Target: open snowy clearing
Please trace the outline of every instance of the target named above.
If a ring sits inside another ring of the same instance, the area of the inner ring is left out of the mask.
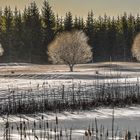
[[[87,64],[79,65],[75,66],[74,72],[69,72],[69,68],[67,66],[63,65],[43,65],[23,64],[12,63],[8,64],[1,64],[0,69],[0,79],[1,83],[0,87],[15,86],[21,87],[22,86],[29,86],[29,83],[36,84],[42,84],[44,81],[51,84],[55,84],[59,85],[64,83],[64,84],[73,82],[77,82],[90,83],[98,79],[100,81],[114,82],[118,80],[123,82],[125,78],[128,82],[133,82],[137,80],[140,76],[140,64],[138,63],[128,63],[118,62],[114,63],[109,62],[107,63],[103,63]]]
[[[63,129],[65,134],[65,129],[70,130],[72,127],[72,139],[75,140],[80,140],[83,138],[85,131],[87,131],[90,125],[91,128],[93,124],[94,128],[95,126],[95,118],[97,119],[97,123],[99,131],[102,127],[104,127],[106,132],[108,130],[111,134],[112,120],[112,109],[108,108],[98,108],[100,109],[95,109],[90,111],[78,112],[69,112],[55,113],[51,113],[51,112],[28,115],[16,115],[9,116],[9,121],[11,126],[15,126],[19,124],[21,120],[22,121],[30,122],[31,127],[34,122],[35,121],[37,125],[40,121],[43,114],[44,118],[43,122],[47,121],[51,122],[52,128],[56,126],[55,125],[56,115],[58,118],[58,127]],[[123,108],[115,108],[115,121],[114,130],[116,134],[117,138],[119,136],[119,132],[123,132],[121,137],[124,137],[126,130],[128,130],[132,132],[132,137],[133,139],[135,134],[139,133],[140,129],[140,122],[139,124],[140,118],[140,106],[135,107],[134,105],[133,107]],[[0,131],[0,139],[2,140],[3,138],[3,128],[5,124],[6,120],[5,116],[0,117],[0,126],[1,124]],[[18,140],[19,138],[17,131],[14,132],[14,129],[12,133],[13,138]],[[40,132],[39,128],[35,130],[39,132]],[[32,129],[27,131],[32,132]],[[51,131],[52,135],[54,135],[53,131],[52,133]],[[35,138],[33,137],[29,136],[31,137],[29,138]],[[51,130],[47,130],[45,131],[49,131]]]
[[[73,84],[78,87],[79,83],[82,87],[84,85],[89,86],[94,84],[98,80],[99,84],[106,83],[110,84],[112,83],[116,83],[122,86],[127,83],[133,85],[139,82],[140,78],[140,63],[122,63],[124,62],[113,63],[107,62],[109,63],[103,63],[80,65],[76,66],[74,72],[69,72],[68,67],[61,65],[48,65],[18,64],[1,64],[0,69],[0,91],[1,95],[0,98],[4,98],[9,96],[11,94],[7,89],[16,89],[20,92],[31,88],[34,92],[38,87],[41,92],[42,85],[46,85],[49,88],[58,88],[64,85],[67,87]],[[108,108],[101,108],[97,109],[94,109],[90,111],[81,112],[66,112],[56,113],[44,113],[44,119],[54,123],[56,115],[58,116],[59,122],[60,127],[64,129],[66,128],[68,129],[73,128],[74,138],[80,140],[91,123],[95,124],[94,119],[97,118],[99,128],[102,125],[107,129],[111,130],[112,120],[112,109]],[[124,131],[127,129],[135,133],[140,131],[140,106],[124,108],[115,108],[115,129],[123,130]],[[25,119],[30,121],[32,124],[34,120],[37,121],[41,118],[42,113],[39,113],[35,115],[22,115],[21,117]],[[19,115],[15,116],[16,115],[8,117],[12,124],[19,123],[20,120]],[[5,116],[2,116],[0,120],[1,126],[1,139],[3,135],[2,131],[4,126]],[[14,136],[17,137],[17,133],[13,134]]]
[[[43,85],[48,88],[51,89],[50,87],[55,88],[63,87],[61,86],[63,85],[67,88],[72,85],[74,85],[78,88],[79,85],[86,87],[94,85],[95,89],[97,84],[108,83],[108,84],[115,83],[120,86],[120,85],[123,86],[125,84],[133,84],[133,85],[139,82],[140,72],[140,64],[138,63],[128,63],[118,62],[114,63],[109,62],[107,63],[99,63],[91,64],[77,65],[74,72],[69,72],[69,70],[67,66],[63,65],[44,65],[22,64],[12,63],[8,64],[1,64],[0,69],[0,87],[1,97],[7,96],[9,93],[8,89],[22,91],[27,90],[31,88],[31,89],[36,91],[37,89],[42,90]]]

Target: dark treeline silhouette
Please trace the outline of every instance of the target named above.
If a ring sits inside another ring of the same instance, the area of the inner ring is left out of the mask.
[[[70,31],[75,29],[82,30],[86,33],[89,38],[89,44],[92,48],[93,52],[93,61],[132,61],[131,47],[135,36],[140,30],[140,17],[138,14],[135,18],[133,15],[124,13],[123,15],[116,18],[112,17],[112,18],[105,15],[102,17],[95,18],[92,11],[89,12],[85,21],[82,17],[73,16],[71,12],[66,13],[66,16],[62,18],[62,17],[54,13],[51,7],[47,1],[44,1],[43,6],[40,13],[35,2],[31,3],[27,8],[26,6],[23,12],[21,12],[16,8],[12,11],[10,7],[6,7],[0,10],[0,41],[5,51],[3,56],[0,59],[1,62],[19,62],[42,63],[48,63],[48,57],[46,53],[48,45],[54,38],[57,33],[64,31]]]

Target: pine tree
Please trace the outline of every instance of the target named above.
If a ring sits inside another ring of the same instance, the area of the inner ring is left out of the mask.
[[[22,38],[23,32],[23,28],[22,19],[20,11],[17,10],[17,8],[15,8],[13,22],[13,36],[14,40],[13,41],[13,46],[12,53],[13,61],[18,61],[16,60],[20,61],[22,58],[22,50],[24,49],[23,46],[24,44]]]
[[[123,40],[122,45],[123,43],[123,52],[122,50],[123,54],[123,58],[125,62],[128,58],[127,57],[128,50],[127,49],[128,32],[128,26],[127,19],[127,15],[125,12],[124,14],[121,18],[121,27]]]
[[[134,24],[135,24],[134,15],[133,17],[131,13],[128,17],[128,21],[127,24],[128,22],[128,27],[127,40],[127,48],[128,52],[127,50],[127,56],[129,60],[132,60],[131,46],[133,45],[134,35],[135,35]]]
[[[84,32],[85,28],[84,19],[80,17],[79,16],[78,23],[78,29],[83,30]]]
[[[61,15],[60,22],[60,28],[62,32],[64,29],[63,18]]]
[[[88,13],[88,15],[86,23],[86,30],[87,34],[91,35],[90,34],[92,35],[94,30],[94,22],[93,15],[93,11],[92,11]]]
[[[59,30],[60,24],[60,20],[58,14],[56,16],[56,30]]]
[[[43,59],[42,56],[44,52],[42,42],[42,32],[41,21],[38,8],[35,2],[31,3],[31,8],[30,6],[31,13],[30,18],[31,18],[30,22],[31,26],[30,28],[31,28],[31,51],[30,49],[31,53],[31,62],[33,62],[40,63],[42,60]]]
[[[57,32],[62,32],[63,30],[63,21],[62,17],[60,18],[57,13],[56,18],[56,25],[55,34],[59,33]]]
[[[138,13],[135,21],[134,24],[135,35],[140,32],[140,17]]]
[[[67,12],[69,13],[66,13],[66,16],[64,20],[64,30],[67,31],[71,31],[73,28],[73,20],[71,12]]]
[[[94,17],[93,12],[94,11],[92,11],[88,13],[88,15],[86,23],[86,27],[85,31],[87,35],[89,38],[89,43],[92,48],[92,52],[95,51],[96,53],[96,48],[94,48],[94,38],[95,34],[94,29],[94,22],[93,15]]]
[[[43,48],[44,52],[45,52],[43,56],[44,56],[44,61],[46,58],[46,61],[48,61],[47,58],[48,58],[46,53],[48,48],[48,46],[53,39],[54,39],[55,33],[55,24],[56,26],[55,18],[54,14],[50,5],[49,6],[49,2],[45,0],[43,4],[42,12],[43,26]]]
[[[4,20],[3,11],[0,7],[0,42],[3,47],[4,45],[4,38],[3,40],[4,34],[3,28],[4,26]],[[3,62],[5,57],[3,56],[1,56],[0,62]]]
[[[12,47],[13,31],[13,21],[12,23],[13,19],[13,15],[11,9],[11,8],[6,6],[4,10],[3,26],[3,33],[4,31],[3,36],[3,45],[5,52],[3,56],[6,62],[10,62],[12,58],[11,53]]]
[[[73,20],[73,16],[71,12],[66,13],[66,15],[63,19],[61,16],[55,15],[48,1],[44,0],[42,10],[42,14],[40,14],[37,6],[35,2],[33,2],[24,10],[22,14],[20,12],[16,7],[14,12],[12,12],[11,8],[6,6],[4,10],[0,10],[0,42],[4,48],[5,51],[3,56],[1,57],[0,61],[7,62],[19,61],[26,62],[32,62],[37,63],[42,62],[40,63],[48,62],[48,57],[46,53],[48,46],[53,40],[57,33],[64,31],[70,31],[74,29],[82,30],[86,33],[89,38],[88,44],[92,46],[92,50],[94,54],[94,61],[109,61],[110,59],[115,61],[116,60],[122,61],[123,60],[131,60],[132,57],[131,52],[131,48],[135,35],[140,32],[140,18],[139,14],[135,18],[132,14],[128,15],[125,12],[123,16],[117,18],[117,19],[106,16],[102,17],[101,16],[97,19],[94,19],[93,11],[89,11],[86,22],[83,18],[76,16]]]
[[[73,25],[73,28],[79,30],[84,30],[85,27],[83,18],[78,17],[80,18],[78,18],[76,15],[75,17]]]
[[[31,29],[31,9],[29,5],[27,9],[26,6],[23,13],[23,35],[24,49],[22,50],[22,54],[23,60],[27,62],[31,62],[31,54],[32,40],[32,36],[31,32],[32,34]]]
[[[79,24],[78,21],[79,23],[77,16],[75,16],[74,23],[74,29],[79,29]]]
[[[109,19],[108,23],[107,27],[108,25],[108,36],[107,34],[108,40],[107,38],[108,42],[108,44],[109,48],[108,46],[109,50],[108,48],[108,54],[110,58],[111,61],[117,59],[115,54],[117,49],[116,47],[117,47],[116,43],[117,45],[117,28],[114,16],[111,21],[111,19]]]
[[[3,28],[2,30],[3,26],[3,12],[1,8],[0,9],[0,41],[2,44],[2,38]]]

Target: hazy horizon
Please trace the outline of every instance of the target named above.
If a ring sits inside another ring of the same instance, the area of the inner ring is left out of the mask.
[[[135,15],[138,13],[140,13],[140,9],[139,4],[140,6],[140,0],[133,0],[135,1],[129,0],[115,0],[117,1],[111,0],[73,0],[68,1],[66,0],[49,0],[49,2],[52,7],[53,11],[55,11],[56,14],[57,12],[60,16],[64,16],[66,12],[71,11],[73,14],[74,15],[85,17],[87,16],[88,11],[93,10],[95,17],[102,16],[106,13],[109,16],[115,16],[115,17],[124,13],[125,12],[129,13],[128,14],[132,13],[131,14]],[[32,2],[35,1],[40,9],[41,9],[42,5],[44,0],[0,0],[0,7],[4,8],[6,5],[11,7],[13,10],[15,7],[15,5],[18,9],[22,10]]]

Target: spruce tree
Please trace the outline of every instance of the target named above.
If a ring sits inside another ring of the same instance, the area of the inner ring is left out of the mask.
[[[24,49],[22,50],[22,54],[24,61],[29,62],[31,62],[31,54],[32,40],[31,24],[31,9],[29,5],[27,9],[26,6],[23,13],[23,35]]]
[[[13,44],[13,49],[12,51],[13,61],[22,61],[22,54],[23,56],[22,51],[24,49],[23,45],[24,45],[22,38],[23,38],[23,28],[22,19],[20,11],[17,10],[17,8],[15,8],[13,22],[13,38],[14,36]]]
[[[61,16],[55,15],[48,1],[44,0],[42,10],[42,14],[39,13],[39,10],[35,2],[33,2],[24,10],[22,15],[16,7],[12,12],[11,8],[6,6],[4,10],[0,10],[0,41],[5,51],[3,55],[0,60],[4,62],[14,62],[18,61],[27,62],[41,63],[48,62],[47,50],[48,46],[59,32],[66,31],[70,31],[74,29],[83,30],[87,35],[89,39],[88,44],[92,46],[92,50],[94,54],[94,61],[109,61],[111,57],[111,59],[115,61],[118,60],[120,61],[125,60],[131,60],[132,57],[131,52],[131,48],[135,35],[140,32],[140,16],[135,17],[131,15],[133,14],[127,15],[125,12],[123,16],[116,18],[118,19],[108,17],[108,16],[101,17],[94,19],[93,11],[89,11],[86,22],[83,18],[76,16],[73,20],[73,16],[71,12],[66,13],[66,15],[63,19]]]
[[[85,26],[84,19],[80,17],[79,16],[78,23],[78,29],[85,31],[83,30],[85,30]]]
[[[56,34],[63,31],[63,18],[58,16],[58,13],[56,16],[56,20],[55,25],[56,23],[55,34]]]
[[[87,35],[89,38],[89,43],[88,41],[89,45],[92,47],[92,52],[95,51],[96,53],[96,48],[94,48],[94,38],[95,34],[94,29],[94,20],[93,15],[94,17],[93,12],[92,10],[90,13],[89,11],[86,22],[86,26],[85,31]]]
[[[127,43],[128,37],[128,28],[127,15],[125,12],[124,14],[121,18],[121,25],[122,35],[123,43],[122,41],[123,48],[122,46],[123,51],[122,49],[123,55],[123,61],[126,61],[128,59],[127,52],[128,54],[127,45],[128,41]]]
[[[64,20],[64,30],[67,31],[71,31],[73,28],[73,20],[71,12],[67,12],[69,13],[66,13],[66,16]]]
[[[128,22],[128,27],[127,40],[127,48],[126,49],[128,50],[127,53],[128,58],[131,62],[132,58],[131,47],[133,45],[134,35],[135,35],[134,26],[135,23],[134,16],[133,17],[131,13],[128,17],[128,21],[127,24]]]
[[[74,23],[74,29],[79,29],[78,20],[77,16],[75,16]]]
[[[54,39],[55,33],[55,25],[56,25],[54,13],[53,12],[51,6],[50,6],[48,1],[44,0],[43,6],[42,8],[42,12],[43,28],[43,47],[44,53],[43,57],[44,55],[44,61],[46,58],[46,62],[48,62],[48,58],[47,60],[48,57],[46,51],[47,53],[48,46],[53,39]]]
[[[30,54],[31,52],[31,62],[34,62],[39,63],[43,60],[42,56],[44,52],[42,44],[42,32],[41,21],[38,8],[35,2],[34,2],[32,3],[31,4],[31,8],[30,6],[31,13],[30,18],[31,18],[30,22],[31,28],[30,26],[31,32],[31,47],[30,52],[31,50]]]
[[[140,15],[138,13],[134,24],[135,35],[140,32]]]
[[[11,53],[12,48],[13,46],[12,42],[13,38],[13,21],[12,23],[13,19],[13,15],[11,9],[11,8],[6,6],[4,10],[3,25],[3,47],[5,51],[4,55],[3,56],[6,62],[10,62],[12,58]]]
[[[109,45],[108,49],[109,47],[108,53],[109,58],[110,56],[110,61],[117,59],[116,57],[118,56],[115,55],[117,48],[115,47],[117,47],[116,43],[117,45],[117,28],[114,16],[111,21],[111,19],[109,19],[108,23],[107,27],[108,25],[108,35],[107,33],[108,40],[107,38],[108,42],[108,47]]]

